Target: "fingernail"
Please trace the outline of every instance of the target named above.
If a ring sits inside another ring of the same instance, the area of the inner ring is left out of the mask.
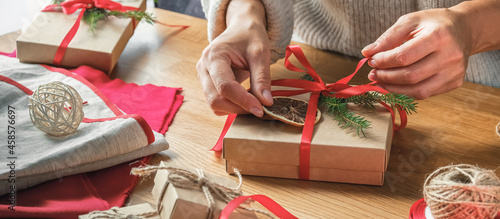
[[[375,60],[371,59],[369,62],[369,65],[374,68],[378,67]]]
[[[263,90],[262,92],[263,98],[264,96],[265,101],[271,104],[273,103],[273,99],[272,95],[270,91],[266,89],[267,90]]]
[[[254,115],[258,117],[262,117],[263,115],[263,111],[259,108],[255,107],[251,107],[249,110],[251,114],[252,113]]]
[[[364,49],[363,47],[362,51],[368,50],[371,50],[375,48],[378,44],[378,42],[374,42],[374,43],[367,45]]]
[[[368,74],[368,79],[372,81],[375,81],[376,83],[377,79],[376,75],[373,70]]]

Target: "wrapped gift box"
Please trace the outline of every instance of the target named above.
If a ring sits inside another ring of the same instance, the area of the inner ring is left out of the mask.
[[[191,189],[177,187],[168,182],[168,170],[161,170],[156,173],[154,181],[155,184],[152,191],[156,203],[161,202],[163,207],[161,209],[159,213],[160,217],[164,219],[191,218],[208,218],[209,208],[207,200],[201,188]],[[214,176],[204,172],[205,177],[211,181],[217,183],[233,188],[239,185],[235,181],[225,178]],[[244,219],[257,218],[255,214],[252,212],[241,209],[237,209],[231,214],[230,218],[235,219]],[[216,194],[212,194],[215,201],[215,207],[212,218],[219,218],[221,211],[228,204],[218,198]],[[186,169],[192,172],[196,173],[195,169]],[[159,166],[167,166],[163,161]]]
[[[387,109],[381,106],[373,110],[368,110],[356,105],[348,105],[351,109],[371,122],[371,128],[365,130],[366,137],[358,136],[355,130],[342,128],[332,117],[322,110],[322,119],[315,125],[310,150],[310,180],[376,185],[382,185],[389,157],[392,140],[393,130],[391,114]],[[228,173],[233,173],[233,169],[237,168],[245,175],[263,176],[299,179],[299,149],[302,133],[302,128],[295,127],[278,121],[266,121],[250,115],[238,115],[229,129],[223,141],[223,155],[226,162],[226,169]]]
[[[69,44],[62,61],[61,65],[65,67],[78,67],[82,65],[87,65],[108,73],[112,71],[134,30],[133,20],[129,18],[124,19],[111,16],[104,20],[99,22],[94,32],[89,31],[89,25],[82,20],[79,28],[76,34]],[[61,12],[41,12],[40,14],[21,35],[17,40],[17,56],[21,62],[32,63],[39,63],[52,64],[57,50],[63,39],[75,23],[79,12],[68,15]],[[136,7],[145,10],[146,6],[146,0],[118,2],[122,5]]]

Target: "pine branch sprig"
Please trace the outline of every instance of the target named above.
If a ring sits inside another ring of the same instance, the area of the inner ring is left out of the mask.
[[[352,127],[357,130],[356,131],[357,135],[360,136],[360,132],[365,138],[366,136],[363,130],[370,128],[371,122],[367,120],[363,117],[358,115],[355,115],[355,113],[350,111],[346,111],[348,112],[343,112],[337,115],[335,115],[337,121],[339,121],[339,125],[344,124],[343,128],[348,128]]]
[[[351,127],[355,129],[358,136],[361,134],[365,137],[364,129],[370,128],[371,122],[367,120],[363,117],[355,114],[347,109],[347,103],[346,99],[332,97],[326,96],[321,95],[319,99],[319,103],[327,109],[327,113],[333,117],[337,121],[339,126],[343,125],[344,128],[349,128]]]
[[[86,10],[84,14],[82,19],[89,25],[89,31],[93,32],[96,30],[98,22],[106,19],[110,16],[114,16],[120,18],[131,18],[138,21],[143,21],[147,23],[152,24],[155,22],[155,18],[154,18],[152,13],[145,12],[140,10],[126,11],[125,12],[119,11],[112,11],[100,8],[91,8]],[[57,4],[59,5],[66,0],[53,0],[53,4]]]
[[[102,20],[105,20],[107,17],[107,11],[104,9],[96,8],[92,8],[87,10],[86,10],[84,14],[82,20],[89,25],[89,31],[94,32],[97,27],[97,23]]]
[[[350,102],[356,104],[362,105],[365,108],[370,109],[374,109],[375,107],[375,105],[374,105],[377,101],[376,95],[373,95],[375,94],[371,92],[367,92],[367,93],[359,95],[351,96],[353,97],[346,98],[346,102]]]
[[[52,0],[52,4],[56,4],[59,5],[66,0]]]
[[[374,95],[377,100],[382,101],[386,103],[394,106],[399,107],[405,111],[408,114],[416,113],[417,105],[415,101],[415,99],[403,94],[391,93],[386,94],[382,94],[378,92],[374,92],[375,95]]]
[[[118,11],[110,11],[108,12],[108,16],[113,16],[121,18],[131,18],[139,21],[143,21],[149,24],[154,24],[155,20],[152,13],[150,13],[138,10],[133,10],[135,11],[128,11],[124,12]]]
[[[377,102],[383,102],[389,105],[391,105],[403,110],[408,114],[416,113],[417,104],[413,98],[403,94],[391,93],[383,94],[379,92],[366,92],[366,93],[346,98],[339,98],[328,96],[320,95],[318,103],[326,107],[328,114],[334,117],[335,120],[339,122],[339,126],[343,124],[343,128],[355,128],[358,135],[362,134],[365,137],[364,129],[370,128],[371,122],[367,120],[363,117],[355,114],[347,109],[347,103],[351,103],[361,105],[368,109],[374,109]],[[306,74],[299,78],[305,80],[314,81],[310,75]]]
[[[86,11],[82,19],[89,25],[89,31],[94,32],[96,28],[99,21],[107,19],[110,16],[114,16],[120,18],[131,18],[139,21],[143,21],[150,24],[153,24],[155,19],[151,13],[146,12],[138,10],[122,12],[123,11],[111,11],[99,8],[91,8]]]

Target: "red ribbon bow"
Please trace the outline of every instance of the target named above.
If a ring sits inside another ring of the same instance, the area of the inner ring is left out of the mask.
[[[78,30],[81,20],[86,10],[95,7],[110,10],[117,11],[115,10],[122,11],[139,10],[139,8],[127,6],[124,6],[119,3],[108,0],[72,0],[68,1],[62,2],[60,6],[61,6],[63,13],[67,14],[71,14],[75,12],[79,9],[82,9],[75,23],[70,30],[66,35],[57,50],[54,59],[53,64],[57,66],[61,64],[63,58],[69,44],[76,34]],[[60,5],[53,4],[48,6],[41,11],[43,12],[59,12],[55,9]]]
[[[75,12],[77,10],[81,8],[85,8],[88,9],[96,7],[97,8],[105,9],[113,11],[120,11],[139,10],[136,7],[124,6],[119,3],[111,1],[112,0],[73,0],[69,1],[63,2],[62,1],[61,6],[64,14],[71,14]]]
[[[304,72],[310,75],[315,81],[308,81],[297,79],[284,79],[274,80],[270,83],[275,86],[283,86],[297,88],[301,88],[298,90],[280,90],[272,91],[273,96],[292,96],[307,93],[311,93],[304,125],[299,149],[300,153],[299,170],[299,178],[309,180],[310,160],[310,148],[319,95],[329,96],[339,98],[346,98],[363,94],[370,91],[376,91],[385,94],[390,93],[381,87],[374,86],[375,82],[363,85],[355,86],[348,85],[349,82],[368,59],[364,57],[358,64],[354,73],[334,83],[326,85],[324,83],[307,60],[300,46],[296,45],[291,45],[286,48],[285,65],[286,68],[293,71]],[[395,124],[395,115],[393,109],[384,102],[379,102],[389,110],[392,115],[393,126],[395,131],[405,127],[407,122],[407,116],[405,111],[401,108],[397,107],[401,121],[399,126]],[[218,141],[212,150],[217,151],[221,151],[223,146],[222,141],[229,128],[236,116],[234,114],[228,116],[222,133]],[[307,70],[305,71],[297,67],[290,63],[289,58],[293,54],[297,59]]]

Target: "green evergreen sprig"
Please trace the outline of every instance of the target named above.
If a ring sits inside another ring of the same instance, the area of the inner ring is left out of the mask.
[[[328,114],[332,116],[337,122],[340,127],[343,123],[343,128],[351,128],[355,129],[358,136],[361,134],[366,137],[364,131],[365,129],[370,128],[371,122],[367,120],[363,117],[355,114],[355,113],[348,110],[347,105],[348,101],[346,99],[320,95],[318,102],[322,105],[326,107]]]
[[[98,22],[106,19],[110,16],[114,16],[120,18],[130,18],[134,19],[138,21],[143,21],[150,24],[153,24],[155,19],[151,13],[146,12],[138,10],[121,12],[123,11],[112,11],[104,9],[98,8],[92,8],[86,10],[84,14],[82,19],[89,25],[89,31],[93,32],[96,30]],[[67,0],[53,0],[53,4],[59,4]]]
[[[60,5],[61,3],[65,1],[66,0],[53,0],[52,3],[52,4],[56,4]]]
[[[374,109],[377,102],[383,102],[389,105],[394,106],[403,110],[408,114],[416,113],[417,105],[414,99],[403,94],[391,93],[383,94],[379,92],[365,92],[367,93],[346,98],[339,98],[328,96],[320,95],[318,102],[319,105],[326,107],[327,113],[333,117],[343,128],[354,128],[359,137],[361,134],[365,137],[364,129],[370,128],[371,122],[349,110],[346,106],[350,103],[361,105],[367,109]],[[300,79],[313,81],[312,77],[306,74]]]

